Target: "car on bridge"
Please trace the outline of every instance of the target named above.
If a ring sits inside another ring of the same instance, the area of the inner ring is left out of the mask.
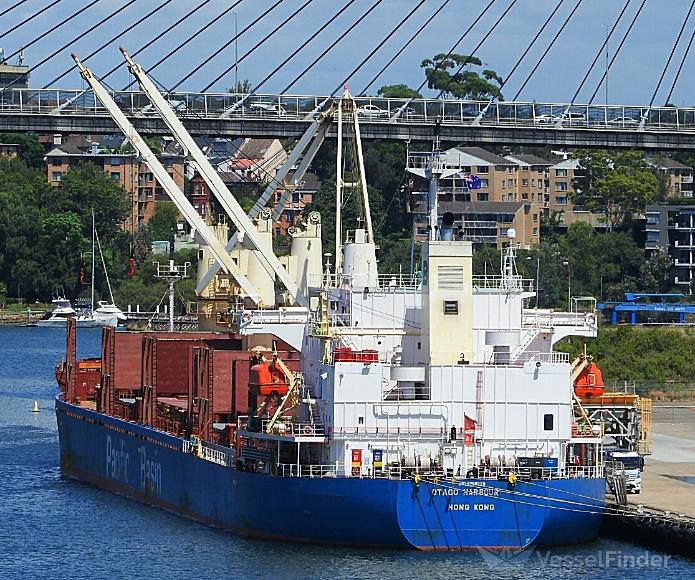
[[[267,114],[273,116],[286,116],[287,112],[285,108],[278,104],[274,103],[254,102],[249,105],[249,108],[252,113],[263,115]]]
[[[586,117],[584,113],[572,112],[563,112],[563,113],[556,115],[545,114],[536,116],[534,119],[534,123],[539,124],[553,124],[586,125],[587,123]]]
[[[357,115],[366,117],[375,118],[383,117],[389,115],[388,111],[377,106],[372,104],[366,104],[357,108]]]
[[[617,117],[607,121],[607,124],[613,126],[617,126],[630,127],[639,125],[639,120],[635,119],[631,117]]]

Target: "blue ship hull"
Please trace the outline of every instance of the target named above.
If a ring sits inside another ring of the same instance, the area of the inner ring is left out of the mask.
[[[604,508],[605,481],[601,479],[562,479],[511,483],[496,480],[466,479],[447,484],[386,479],[281,477],[241,471],[183,452],[183,439],[150,428],[56,400],[62,472],[94,485],[240,534],[266,539],[327,544],[431,550],[496,549],[518,549],[536,545],[568,544],[589,541],[597,536]]]

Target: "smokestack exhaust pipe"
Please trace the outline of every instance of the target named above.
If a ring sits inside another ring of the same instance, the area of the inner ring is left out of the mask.
[[[453,241],[453,233],[454,215],[450,212],[445,212],[442,217],[441,221],[440,234],[440,241]]]

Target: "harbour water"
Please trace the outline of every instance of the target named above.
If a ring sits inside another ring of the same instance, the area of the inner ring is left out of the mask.
[[[519,553],[433,553],[370,551],[271,543],[245,539],[61,477],[53,399],[57,390],[52,370],[64,352],[64,331],[60,329],[0,327],[0,578],[310,578],[511,578],[579,578],[608,575],[633,579],[656,574],[663,580],[695,576],[695,562],[629,544],[606,540],[550,551],[541,549]],[[99,356],[101,331],[97,329],[78,330],[78,357]],[[41,410],[37,415],[30,412],[36,399]]]

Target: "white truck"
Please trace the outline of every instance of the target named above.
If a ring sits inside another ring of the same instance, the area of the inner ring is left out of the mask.
[[[620,449],[610,449],[605,451],[605,457],[606,461],[620,462],[624,466],[626,490],[629,493],[639,494],[641,490],[641,473],[643,465],[643,459],[637,452]]]

